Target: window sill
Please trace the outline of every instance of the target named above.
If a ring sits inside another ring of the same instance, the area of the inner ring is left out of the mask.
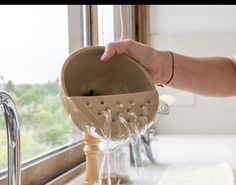
[[[49,154],[47,154],[43,156],[25,164],[22,165],[21,180],[21,184],[24,185],[30,185],[35,184],[40,185],[44,185],[49,182],[72,169],[81,164],[85,161],[85,156],[83,151],[84,145],[84,144],[81,140],[81,142],[68,146],[62,148]],[[7,174],[6,174],[1,177],[0,178],[0,185],[4,185],[8,184],[8,181]]]
[[[86,162],[85,162],[81,164],[72,169],[58,177],[50,182],[44,185],[74,185],[83,184],[85,174]]]

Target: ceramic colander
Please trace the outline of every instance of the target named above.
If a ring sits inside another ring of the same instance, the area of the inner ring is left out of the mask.
[[[84,132],[97,138],[109,137],[113,140],[127,139],[130,134],[134,134],[137,130],[141,132],[151,125],[157,113],[159,102],[159,96],[154,84],[154,83],[146,69],[136,61],[125,55],[117,55],[107,62],[101,62],[100,60],[105,48],[101,46],[93,46],[80,49],[69,56],[62,67],[60,83],[60,95],[61,101],[65,109],[77,127]],[[109,116],[105,116],[104,112],[109,112]],[[135,129],[131,125],[135,125]]]

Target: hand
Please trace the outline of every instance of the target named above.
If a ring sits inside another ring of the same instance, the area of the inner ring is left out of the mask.
[[[155,49],[141,43],[137,42],[133,40],[128,39],[126,40],[118,41],[109,43],[105,48],[105,51],[101,58],[101,61],[109,61],[114,55],[119,54],[125,54],[130,57],[137,61],[144,66],[149,73],[153,79],[155,83],[160,84],[165,84],[171,74],[170,68],[170,62],[166,61],[167,60],[171,60],[169,52],[155,50]]]

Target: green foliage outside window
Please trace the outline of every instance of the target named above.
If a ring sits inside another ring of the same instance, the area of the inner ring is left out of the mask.
[[[21,145],[22,161],[27,160],[31,158],[46,152],[67,143],[72,142],[71,135],[71,124],[68,117],[64,111],[63,105],[62,107],[59,96],[59,81],[57,80],[53,82],[48,82],[44,84],[24,84],[14,85],[12,81],[9,81],[0,85],[0,89],[5,91],[9,93],[14,101],[16,105],[20,124],[21,134]],[[7,137],[5,121],[1,110],[0,123],[0,169],[7,167]]]

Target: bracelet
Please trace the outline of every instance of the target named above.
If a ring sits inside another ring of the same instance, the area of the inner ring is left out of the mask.
[[[170,79],[167,81],[165,85],[169,84],[169,82],[173,79],[174,73],[174,57],[172,52],[170,51],[171,56],[172,58],[171,63],[172,61],[172,73]]]

